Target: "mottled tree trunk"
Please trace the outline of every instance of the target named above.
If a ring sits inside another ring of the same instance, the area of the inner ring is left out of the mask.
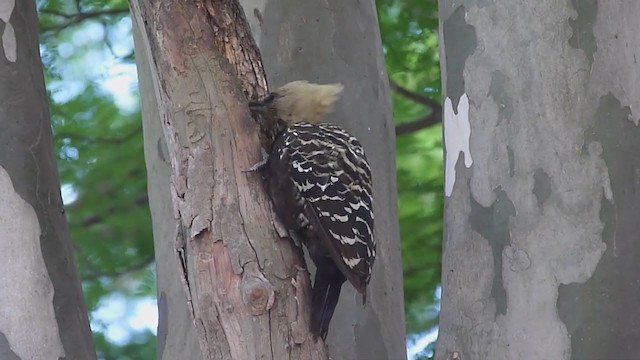
[[[75,265],[62,203],[42,68],[38,45],[38,28],[34,1],[0,0],[0,253],[3,259],[0,263],[0,359],[95,359],[96,357],[79,280]]]
[[[640,89],[636,56],[640,49],[636,20],[640,15],[640,3],[629,1],[440,1],[442,65],[445,92],[444,121],[446,160],[446,197],[442,308],[437,359],[577,359],[636,359],[640,350],[640,323],[638,275],[640,271],[637,210],[640,206],[640,114]]]

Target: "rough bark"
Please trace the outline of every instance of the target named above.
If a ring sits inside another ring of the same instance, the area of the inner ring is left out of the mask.
[[[282,0],[274,1],[242,0],[242,3],[261,51],[269,82],[274,87],[290,81],[302,79],[320,83],[341,82],[345,88],[335,113],[327,120],[345,127],[360,139],[366,151],[373,170],[375,221],[378,250],[367,305],[363,308],[360,298],[348,283],[343,286],[339,304],[331,324],[327,341],[331,358],[337,359],[401,359],[406,356],[403,302],[402,273],[396,199],[394,127],[388,80],[385,67],[374,1],[345,1],[341,0],[315,1]]]
[[[35,5],[33,1],[0,0],[0,150],[0,245],[0,253],[4,256],[0,266],[0,359],[95,359],[96,357],[79,280],[75,266],[61,196],[43,75],[38,45],[38,30]]]
[[[312,341],[308,329],[308,310],[304,308],[307,298],[308,278],[302,267],[301,256],[287,240],[278,237],[273,226],[273,215],[258,175],[241,173],[260,159],[258,128],[249,115],[244,92],[251,97],[266,94],[266,82],[248,29],[234,1],[175,2],[177,1],[133,1],[132,5],[143,107],[145,147],[158,267],[160,321],[158,335],[159,356],[165,359],[326,359],[324,343]],[[192,349],[194,335],[199,341],[199,351]]]
[[[186,294],[183,287],[179,270],[180,266],[173,243],[178,236],[179,220],[174,218],[173,206],[170,191],[171,168],[168,151],[160,119],[159,108],[155,95],[150,65],[147,61],[148,55],[142,43],[141,29],[137,24],[133,27],[139,86],[142,105],[145,160],[147,170],[149,203],[152,219],[157,280],[157,295],[159,319],[157,334],[157,359],[202,359],[198,338],[196,334],[192,316],[188,311]]]
[[[446,176],[445,243],[443,261],[443,291],[440,331],[436,354],[438,359],[634,359],[640,351],[640,313],[635,300],[640,297],[637,281],[639,252],[637,210],[640,200],[638,178],[640,144],[639,117],[640,102],[636,55],[640,47],[634,20],[640,15],[640,3],[613,1],[440,1],[442,70],[445,91],[444,120]]]

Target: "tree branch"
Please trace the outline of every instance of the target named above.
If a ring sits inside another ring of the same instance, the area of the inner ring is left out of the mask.
[[[59,132],[54,135],[54,140],[66,139],[78,141],[82,141],[90,143],[96,143],[109,144],[120,145],[127,142],[132,139],[139,135],[142,138],[142,127],[136,127],[135,129],[121,137],[108,137],[88,136],[76,133],[70,132]]]
[[[91,266],[95,271],[91,273],[87,274],[82,277],[82,281],[94,281],[100,278],[107,277],[114,278],[133,273],[140,271],[146,268],[155,261],[155,257],[153,253],[151,255],[143,258],[137,262],[125,268],[120,271],[105,271],[103,272],[95,270],[95,266]]]
[[[416,93],[403,87],[390,78],[389,79],[389,83],[392,90],[396,92],[400,95],[406,98],[415,102],[431,108],[435,111],[437,109],[441,109],[440,103],[434,100],[422,95]]]
[[[409,123],[398,125],[396,127],[396,136],[404,135],[429,127],[442,122],[442,108],[441,104],[425,96],[418,94],[403,87],[398,84],[389,77],[389,82],[391,89],[400,95],[419,104],[423,105],[431,109],[431,114],[421,119]]]
[[[40,13],[65,19],[66,21],[54,26],[40,28],[42,32],[47,32],[54,31],[57,33],[72,25],[76,25],[85,20],[105,16],[124,15],[129,14],[129,8],[112,8],[114,9],[109,9],[85,12],[79,11],[75,13],[71,14],[60,12],[56,10],[46,9],[40,10]]]
[[[103,210],[104,215],[93,215],[86,218],[81,222],[81,227],[86,228],[103,222],[107,217],[116,213],[119,209],[116,207],[112,207],[104,211]],[[133,204],[139,207],[143,206],[148,207],[148,196],[144,195],[134,199]]]
[[[412,133],[417,131],[437,124],[442,122],[442,114],[441,110],[437,111],[434,110],[431,114],[421,119],[408,123],[397,125],[395,128],[396,136],[400,136]]]

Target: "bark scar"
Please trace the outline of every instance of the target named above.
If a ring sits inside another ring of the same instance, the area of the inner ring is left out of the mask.
[[[295,290],[295,296],[297,308],[297,319],[291,323],[291,339],[294,344],[301,344],[310,339],[310,309],[308,305],[310,304],[310,294],[309,289],[311,289],[309,275],[306,269],[298,266],[296,266],[296,277],[291,279],[291,283]]]
[[[175,249],[178,261],[180,265],[180,276],[185,292],[187,299],[187,304],[190,314],[195,321],[195,311],[193,306],[191,289],[188,277],[188,268],[186,252],[186,240],[184,234],[184,228],[182,224],[178,224],[178,230],[175,245]]]

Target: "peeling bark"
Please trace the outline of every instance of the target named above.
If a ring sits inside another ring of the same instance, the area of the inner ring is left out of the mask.
[[[159,161],[158,150],[166,146],[171,176],[164,184],[166,193],[149,191],[152,208],[166,202],[166,194],[170,192],[175,230],[165,226],[166,233],[172,233],[178,261],[173,261],[181,275],[186,297],[170,291],[171,312],[185,306],[193,318],[193,329],[182,328],[185,333],[197,333],[202,359],[327,359],[323,341],[314,342],[308,330],[308,311],[299,305],[296,295],[309,296],[297,286],[308,286],[308,280],[300,281],[299,269],[303,267],[300,251],[278,236],[273,225],[274,216],[258,175],[242,173],[259,159],[259,129],[248,112],[247,97],[254,98],[266,94],[266,82],[259,55],[238,4],[234,1],[211,1],[190,2],[162,1],[132,1],[132,13],[137,34],[136,51],[138,64],[144,63],[140,75],[148,89],[153,88],[155,96],[142,92],[145,103],[145,148],[151,183],[154,176],[154,161]],[[154,227],[169,219],[156,218],[170,215],[157,208],[154,214]],[[168,244],[155,235],[159,254],[166,254]],[[176,354],[162,343],[160,353],[165,358],[175,358]],[[149,117],[155,101],[159,114],[158,118]],[[152,132],[160,120],[164,136]],[[163,333],[171,333],[169,323]]]

